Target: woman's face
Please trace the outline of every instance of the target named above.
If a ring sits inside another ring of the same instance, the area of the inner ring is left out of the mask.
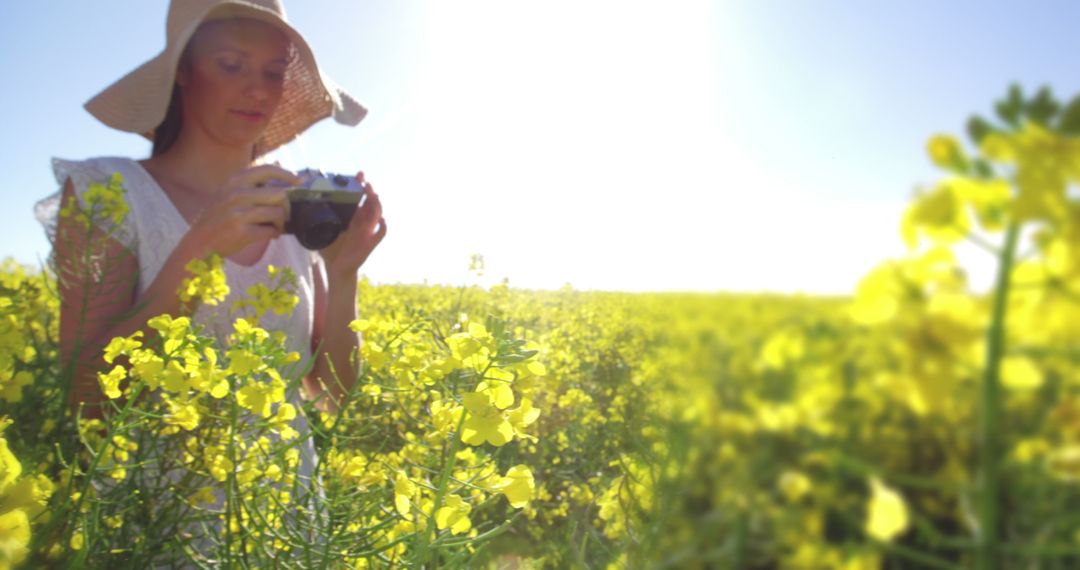
[[[192,38],[187,62],[179,68],[176,80],[182,91],[183,129],[197,128],[214,140],[230,146],[250,145],[260,137],[281,100],[285,71],[288,65],[289,42],[286,36],[274,26],[256,20],[231,19],[213,21],[202,25]]]

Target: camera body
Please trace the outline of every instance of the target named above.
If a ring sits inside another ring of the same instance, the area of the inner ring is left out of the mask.
[[[310,250],[318,250],[328,246],[335,241],[339,234],[347,228],[354,213],[364,195],[364,186],[354,177],[338,174],[326,173],[313,169],[303,169],[296,174],[302,179],[301,185],[290,187],[286,192],[289,203],[289,215],[284,226],[284,233],[294,234],[302,246]]]

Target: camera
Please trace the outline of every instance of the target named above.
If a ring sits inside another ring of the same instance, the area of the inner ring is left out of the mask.
[[[290,187],[286,192],[289,203],[289,215],[284,226],[284,233],[295,235],[301,245],[310,250],[317,250],[329,246],[349,225],[350,221],[364,194],[364,185],[354,177],[338,174],[326,173],[313,169],[303,169],[296,174],[302,179],[301,185]]]

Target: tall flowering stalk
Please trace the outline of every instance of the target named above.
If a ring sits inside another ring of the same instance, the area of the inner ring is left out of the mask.
[[[919,413],[948,404],[942,377],[935,387],[923,384],[919,376],[948,370],[962,379],[970,369],[978,369],[973,438],[971,509],[967,518],[971,528],[971,564],[980,569],[997,568],[1016,551],[1001,515],[1007,489],[1005,480],[1016,476],[1005,469],[1011,445],[1023,434],[1008,432],[1019,424],[1008,419],[1027,392],[1042,386],[1050,359],[1041,362],[1033,357],[1046,352],[1058,341],[1054,323],[1034,321],[1035,313],[1072,294],[1079,264],[1075,237],[1080,236],[1080,205],[1066,190],[1080,181],[1080,97],[1063,108],[1045,88],[1029,99],[1015,86],[996,107],[998,124],[974,116],[967,130],[978,152],[971,156],[953,136],[937,135],[928,142],[929,157],[949,175],[917,196],[904,216],[902,233],[911,250],[911,258],[879,268],[860,284],[852,314],[861,322],[898,324],[918,350],[912,350],[915,390],[908,398]],[[964,239],[995,256],[998,273],[985,301],[966,291],[966,280],[951,250]],[[1030,251],[1020,254],[1021,237],[1032,236]],[[942,559],[933,559],[935,565],[949,566]]]

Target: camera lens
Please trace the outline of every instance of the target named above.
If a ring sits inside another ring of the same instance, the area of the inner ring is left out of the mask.
[[[332,243],[344,228],[334,211],[326,203],[318,202],[309,202],[294,211],[296,236],[301,245],[310,250],[315,250],[324,248]]]

